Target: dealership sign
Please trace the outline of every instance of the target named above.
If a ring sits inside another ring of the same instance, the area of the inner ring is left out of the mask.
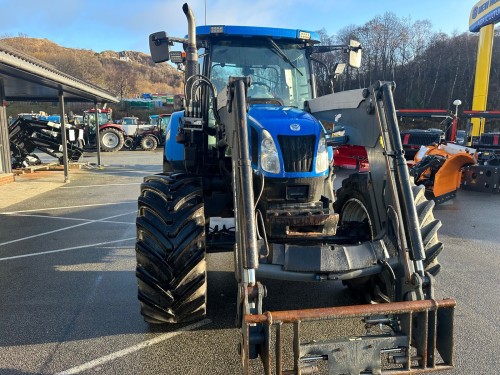
[[[469,22],[469,30],[472,32],[477,32],[484,26],[495,23],[500,21],[500,0],[482,0],[475,5],[472,10],[470,15]]]

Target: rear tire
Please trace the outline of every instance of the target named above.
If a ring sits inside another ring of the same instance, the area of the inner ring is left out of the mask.
[[[124,137],[123,133],[113,128],[107,128],[99,132],[100,138],[101,150],[107,152],[116,152],[122,149],[124,144]]]
[[[141,313],[146,321],[152,323],[181,323],[201,319],[206,315],[206,298],[207,294],[205,248],[205,224],[202,186],[200,178],[179,174],[148,176],[141,186],[141,193],[138,201],[139,209],[137,220],[137,236],[136,249],[137,263],[136,274],[138,282],[138,296],[141,306]]]

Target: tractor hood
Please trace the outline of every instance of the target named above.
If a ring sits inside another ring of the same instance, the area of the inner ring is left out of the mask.
[[[296,108],[279,106],[271,104],[251,104],[248,111],[248,125],[252,151],[252,165],[255,170],[259,170],[264,176],[276,178],[302,178],[323,177],[329,173],[325,158],[331,159],[332,151],[327,150],[328,156],[324,154],[325,150],[324,139],[323,140],[323,154],[318,155],[320,140],[325,136],[325,131],[321,123],[307,112]],[[264,138],[271,136],[273,140],[280,163],[279,171],[272,171],[262,166],[262,153],[261,144]],[[322,161],[317,160],[319,156]]]
[[[248,114],[249,124],[260,130],[265,129],[275,136],[279,134],[284,135],[293,135],[297,136],[304,135],[318,135],[325,132],[320,122],[308,113],[292,107],[285,107],[267,104],[251,105]]]

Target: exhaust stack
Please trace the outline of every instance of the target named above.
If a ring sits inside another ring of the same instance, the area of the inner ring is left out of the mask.
[[[186,50],[186,68],[185,72],[186,92],[186,96],[187,108],[191,107],[195,103],[192,103],[191,92],[192,85],[194,80],[192,79],[188,81],[189,77],[199,74],[198,55],[196,41],[196,27],[194,15],[191,8],[185,2],[182,8],[186,16],[188,24],[188,44]]]

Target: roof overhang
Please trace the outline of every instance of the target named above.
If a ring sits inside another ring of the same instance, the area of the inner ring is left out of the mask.
[[[3,81],[5,96],[6,101],[34,101],[55,102],[59,101],[59,93],[63,93],[65,102],[84,102],[115,103],[119,102],[118,98],[106,91],[96,86],[75,78],[56,69],[50,65],[16,50],[4,44],[0,43],[0,77]]]

